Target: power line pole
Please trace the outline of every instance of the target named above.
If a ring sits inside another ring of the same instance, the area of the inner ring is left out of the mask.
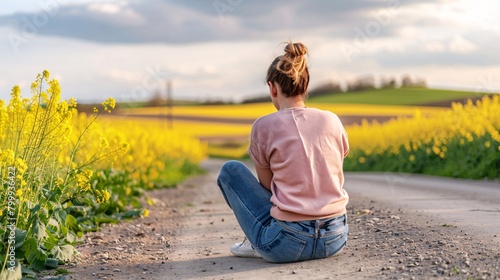
[[[169,80],[167,82],[167,106],[167,125],[168,129],[172,129],[173,127],[173,108],[172,89],[172,82],[173,81]]]

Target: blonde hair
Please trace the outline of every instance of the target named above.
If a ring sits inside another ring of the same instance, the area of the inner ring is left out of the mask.
[[[277,82],[280,86],[284,95],[288,97],[305,94],[309,83],[309,73],[306,59],[305,57],[308,53],[308,49],[304,44],[290,42],[286,44],[284,50],[285,54],[277,57],[274,60],[268,68],[266,80],[273,83]]]

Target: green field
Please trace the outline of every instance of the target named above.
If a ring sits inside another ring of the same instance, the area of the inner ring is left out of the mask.
[[[309,99],[310,102],[337,103],[366,104],[391,105],[422,105],[435,102],[439,102],[466,98],[471,97],[478,97],[482,95],[474,92],[420,88],[402,88],[398,89],[379,89],[357,92],[349,92],[318,96],[311,96]]]

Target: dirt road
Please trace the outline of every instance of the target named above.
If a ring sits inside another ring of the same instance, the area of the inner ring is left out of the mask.
[[[71,273],[69,279],[315,279],[500,279],[500,184],[388,173],[384,174],[347,174],[345,187],[351,196],[348,210],[350,230],[348,245],[340,255],[327,259],[288,264],[272,264],[259,259],[248,259],[233,257],[228,248],[243,237],[234,217],[219,192],[215,179],[223,160],[208,160],[202,164],[208,170],[207,174],[190,179],[175,189],[155,190],[149,194],[158,202],[151,209],[151,214],[146,218],[106,227],[100,232],[88,234],[86,244],[79,247],[79,263],[76,267],[68,266]]]

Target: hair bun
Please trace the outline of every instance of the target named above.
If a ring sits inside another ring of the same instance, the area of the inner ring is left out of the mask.
[[[305,55],[308,54],[308,49],[304,44],[297,42],[296,44],[291,41],[285,43],[284,54],[276,57],[269,67],[267,73],[266,82],[279,83],[283,93],[286,97],[302,95],[306,93],[309,82],[309,73]]]
[[[305,71],[307,71],[307,65],[305,56],[308,52],[307,48],[304,44],[300,43],[295,43],[289,42],[284,49],[285,53],[281,58],[277,65],[277,70],[284,74],[293,80],[294,85],[298,83],[301,75],[305,74]]]
[[[285,47],[284,51],[292,57],[297,57],[306,55],[308,52],[308,51],[307,47],[303,44],[299,42],[300,43],[295,43],[289,42]]]

